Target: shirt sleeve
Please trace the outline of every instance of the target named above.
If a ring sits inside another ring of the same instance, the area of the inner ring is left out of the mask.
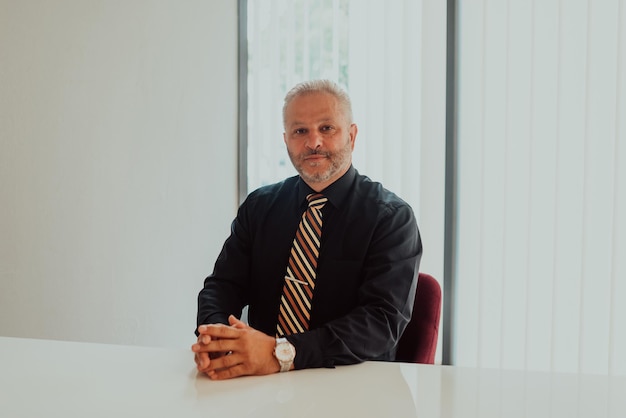
[[[286,337],[296,348],[295,368],[332,367],[336,365],[351,364],[369,360],[392,360],[396,345],[411,316],[416,288],[419,265],[422,253],[422,245],[416,221],[411,208],[405,204],[397,207],[381,220],[376,227],[364,265],[362,283],[358,289],[358,305],[347,314],[329,322],[318,328],[304,333],[293,335]]]
[[[246,285],[249,275],[250,243],[245,206],[243,204],[238,211],[237,216],[231,225],[231,232],[224,245],[215,263],[213,273],[205,279],[203,288],[198,296],[197,326],[204,324],[217,323],[228,324],[228,315],[233,314],[240,317],[243,307],[247,304],[246,291]]]

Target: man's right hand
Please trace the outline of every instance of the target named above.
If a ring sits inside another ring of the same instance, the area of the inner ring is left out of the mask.
[[[192,351],[194,351],[194,358],[198,371],[202,373],[207,373],[210,367],[211,359],[215,359],[223,356],[227,354],[226,352],[207,352],[206,347],[212,341],[218,340],[218,337],[212,337],[206,334],[200,334],[197,339],[197,343],[192,346]],[[230,326],[241,329],[245,327],[241,322]]]
[[[280,372],[280,365],[274,354],[277,339],[249,326],[232,315],[229,318],[229,325],[219,324],[202,325],[197,328],[201,337],[198,342],[192,346],[192,351],[197,354],[208,353],[208,358],[201,355],[197,355],[198,370],[207,374],[211,380],[223,380],[245,375],[263,375]]]
[[[206,373],[210,365],[210,360],[209,353],[202,351],[196,351],[194,358],[197,368],[199,372]],[[197,344],[196,342],[195,346],[204,347],[211,341],[211,337],[207,335],[202,335],[202,334],[198,336]],[[212,352],[211,357],[215,357]]]

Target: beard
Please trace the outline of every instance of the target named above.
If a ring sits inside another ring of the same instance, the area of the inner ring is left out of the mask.
[[[288,148],[288,153],[293,166],[306,183],[315,183],[326,182],[343,169],[350,163],[352,151],[350,141],[347,141],[344,147],[335,152],[321,151],[312,151],[300,154],[294,154]],[[318,168],[325,162],[310,162],[305,159],[313,155],[318,155],[326,157],[329,163],[327,168],[322,170]]]

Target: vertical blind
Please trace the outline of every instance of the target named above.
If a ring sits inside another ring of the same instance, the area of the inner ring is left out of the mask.
[[[453,361],[459,365],[626,375],[626,222],[626,8],[625,0],[477,0],[458,4],[458,222]]]

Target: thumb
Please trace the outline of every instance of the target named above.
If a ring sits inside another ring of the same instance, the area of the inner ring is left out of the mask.
[[[229,324],[235,328],[240,329],[242,329],[247,328],[247,324],[246,324],[242,321],[238,319],[233,315],[230,315],[228,319],[229,320]]]

